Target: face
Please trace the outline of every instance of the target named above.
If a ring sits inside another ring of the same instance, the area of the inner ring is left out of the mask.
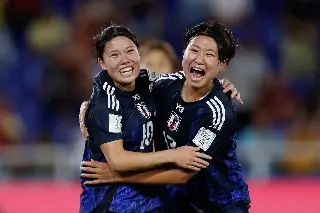
[[[192,39],[185,50],[182,63],[183,69],[185,73],[187,84],[192,87],[198,89],[203,88],[207,86],[211,87],[212,81],[217,75],[224,67],[224,65],[218,61],[218,52],[217,43],[211,37],[200,35]]]
[[[163,73],[163,74],[172,73],[173,71],[173,67],[170,60],[163,50],[152,50],[142,58],[141,62],[143,67],[154,72]]]
[[[103,55],[103,59],[99,59],[99,64],[103,70],[107,70],[108,73],[113,80],[117,83],[121,85],[128,85],[133,84],[135,80],[138,76],[140,71],[140,56],[138,52],[137,46],[131,40],[126,37],[122,36],[118,36],[113,39],[106,44]]]

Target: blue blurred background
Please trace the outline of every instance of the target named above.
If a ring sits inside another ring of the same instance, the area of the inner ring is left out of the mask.
[[[0,181],[5,184],[13,181],[34,180],[73,181],[79,178],[79,165],[84,145],[84,139],[80,133],[78,125],[78,115],[80,104],[90,96],[93,77],[99,70],[93,59],[92,37],[99,27],[112,21],[130,27],[137,35],[141,42],[147,42],[152,39],[168,41],[181,61],[183,46],[183,36],[185,29],[207,19],[218,19],[225,23],[239,39],[241,46],[229,67],[220,77],[225,77],[232,81],[240,92],[244,105],[237,105],[239,114],[238,155],[248,179],[260,183],[266,180],[277,180],[281,178],[303,177],[313,181],[318,179],[320,172],[320,110],[319,103],[320,73],[319,64],[320,36],[319,31],[320,1],[313,0],[191,0],[0,0]],[[146,61],[142,65],[152,69],[152,62]],[[142,61],[147,59],[148,51],[143,54],[141,49]],[[156,57],[147,60],[155,61],[160,59]]]

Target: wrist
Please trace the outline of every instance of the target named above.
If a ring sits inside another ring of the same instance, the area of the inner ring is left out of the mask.
[[[118,183],[122,183],[126,181],[126,180],[125,176],[123,176],[119,174],[114,174],[114,182]]]
[[[165,157],[165,158],[168,164],[169,163],[176,163],[175,158],[175,150],[173,149],[169,149],[165,151],[166,156]]]

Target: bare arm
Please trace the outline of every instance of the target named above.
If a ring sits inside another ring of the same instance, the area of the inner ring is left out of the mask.
[[[168,150],[157,152],[145,153],[141,153],[137,152],[127,151],[123,149],[123,140],[117,140],[112,142],[102,144],[100,147],[106,158],[112,170],[119,172],[132,171],[142,170],[147,169],[168,163],[174,163],[172,156],[173,156],[172,150]]]
[[[181,147],[177,149],[171,149],[163,151],[145,153],[135,152],[124,150],[122,140],[116,140],[116,141],[105,143],[100,146],[100,147],[112,169],[117,172],[135,171],[144,170],[156,167],[165,164],[170,163],[174,163],[179,166],[185,168],[195,170],[197,171],[208,166],[208,162],[202,159],[210,160],[212,158],[205,154],[198,152],[200,150],[198,147],[188,146]]]
[[[124,175],[122,174],[120,178],[120,182],[132,183],[153,184],[183,184],[187,182],[191,177],[197,173],[198,172],[189,172],[176,168],[178,169],[162,170],[154,170],[141,173],[134,174],[128,175]]]
[[[183,184],[187,182],[191,177],[197,173],[196,171],[186,170],[181,169],[177,168],[173,168],[169,169],[163,168],[156,169],[143,172],[130,172],[132,173],[124,172],[117,172],[113,171],[107,163],[105,163],[94,161],[86,161],[82,163],[82,172],[81,176],[95,180],[87,180],[84,184],[93,184],[110,183],[119,182],[130,183],[153,184]]]

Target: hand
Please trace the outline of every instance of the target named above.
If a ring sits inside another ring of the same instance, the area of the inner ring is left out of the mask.
[[[89,135],[86,127],[85,124],[84,119],[85,121],[85,115],[88,108],[88,102],[86,101],[84,101],[81,105],[80,109],[79,118],[80,129],[82,133],[83,136],[87,137]]]
[[[223,92],[225,93],[229,91],[233,92],[231,93],[231,97],[238,101],[239,103],[243,104],[242,100],[241,99],[240,94],[235,87],[228,79],[224,78],[220,80],[220,84],[221,83],[223,88],[224,88]]]
[[[211,156],[207,155],[198,151],[201,149],[199,147],[187,146],[183,146],[175,149],[173,151],[171,158],[173,158],[173,162],[178,166],[184,168],[199,171],[203,168],[205,168],[210,164],[206,161],[202,159],[211,160]]]
[[[80,166],[81,172],[82,170],[81,176],[87,178],[94,179],[96,180],[88,180],[84,182],[84,184],[93,185],[105,183],[110,183],[119,182],[121,181],[120,176],[117,176],[111,169],[107,163],[99,162],[92,160],[91,161],[87,161],[81,162],[81,168]]]

